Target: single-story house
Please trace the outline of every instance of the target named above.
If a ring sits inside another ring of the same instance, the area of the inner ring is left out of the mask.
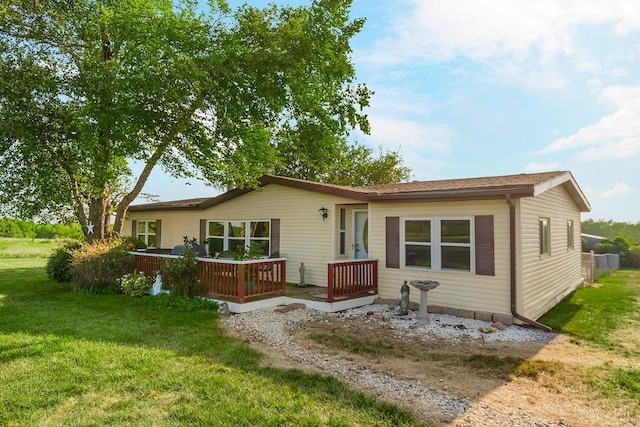
[[[290,282],[297,281],[300,264],[304,263],[306,284],[328,286],[327,262],[358,259],[377,259],[378,295],[383,298],[398,298],[403,282],[418,279],[436,280],[441,285],[429,293],[429,310],[491,320],[502,319],[532,323],[581,283],[581,256],[580,213],[590,211],[590,205],[570,172],[553,172],[432,181],[421,181],[361,187],[334,185],[276,176],[264,176],[258,189],[234,189],[216,197],[134,205],[130,208],[124,229],[156,248],[170,248],[182,244],[184,236],[198,237],[201,242],[208,240],[210,254],[231,250],[240,245],[259,244],[265,257],[275,253],[286,260],[286,272]],[[419,292],[414,289],[410,300],[419,301]]]

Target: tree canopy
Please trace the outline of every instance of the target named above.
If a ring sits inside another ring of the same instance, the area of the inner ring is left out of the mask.
[[[370,130],[364,110],[372,93],[366,86],[355,82],[355,71],[350,58],[350,40],[361,28],[365,20],[349,18],[351,0],[313,0],[309,6],[256,8],[246,4],[232,11],[223,0],[210,0],[207,13],[199,11],[197,1],[145,0],[4,0],[0,6],[0,180],[0,203],[13,214],[26,219],[45,212],[72,209],[86,233],[92,223],[94,234],[88,238],[102,238],[108,234],[111,215],[115,214],[114,233],[120,233],[129,205],[140,194],[153,168],[160,167],[174,176],[199,177],[217,184],[256,185],[258,176],[275,171],[294,173],[296,166],[342,154],[342,158],[364,158],[406,179],[408,174],[396,152],[387,152],[374,159],[369,148],[345,143],[352,129]],[[133,176],[128,164],[132,159],[145,165],[139,176]],[[308,177],[333,179],[317,171]]]

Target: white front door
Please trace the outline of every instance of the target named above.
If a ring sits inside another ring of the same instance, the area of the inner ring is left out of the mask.
[[[368,210],[354,210],[354,253],[353,257],[356,259],[367,259],[369,255],[368,254]]]

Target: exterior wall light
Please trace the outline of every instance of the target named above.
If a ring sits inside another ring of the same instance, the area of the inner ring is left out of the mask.
[[[319,210],[320,213],[323,219],[323,222],[328,216],[328,209],[324,207],[321,207]]]

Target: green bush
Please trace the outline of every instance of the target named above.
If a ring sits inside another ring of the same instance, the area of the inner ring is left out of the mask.
[[[160,271],[162,276],[163,284],[167,286],[170,291],[172,296],[184,296],[191,297],[198,291],[199,287],[197,280],[198,271],[197,258],[195,254],[192,250],[185,248],[184,254],[180,257],[176,258],[166,259]]]
[[[218,311],[218,303],[212,300],[197,297],[191,298],[185,296],[164,294],[159,294],[151,297],[146,297],[143,301],[152,306],[166,308],[170,308],[182,311],[186,311],[188,312],[200,310],[211,310]]]
[[[147,247],[146,243],[142,240],[136,237],[130,236],[125,238],[123,242],[125,246],[128,250],[133,251],[137,249],[146,249]]]
[[[68,282],[71,280],[70,269],[72,261],[72,253],[80,248],[81,244],[78,242],[72,242],[64,245],[55,250],[49,258],[45,267],[45,270],[48,277],[59,282]]]
[[[120,284],[122,290],[125,294],[130,295],[134,297],[140,297],[144,295],[147,290],[151,287],[152,283],[152,279],[144,274],[144,272],[139,272],[134,270],[133,272],[125,275],[118,279],[118,283]]]
[[[636,247],[629,250],[626,254],[622,254],[620,259],[621,263],[621,267],[626,268],[631,268],[640,269],[640,247]]]
[[[608,239],[595,245],[595,252],[599,254],[617,254],[621,253],[625,254],[628,252],[630,245],[623,237],[619,236],[612,239]]]
[[[71,282],[76,288],[97,293],[105,292],[120,293],[121,287],[117,280],[134,269],[134,257],[128,253],[126,248],[118,238],[113,240],[106,240],[83,244],[81,248],[73,253],[73,258],[71,266]]]

